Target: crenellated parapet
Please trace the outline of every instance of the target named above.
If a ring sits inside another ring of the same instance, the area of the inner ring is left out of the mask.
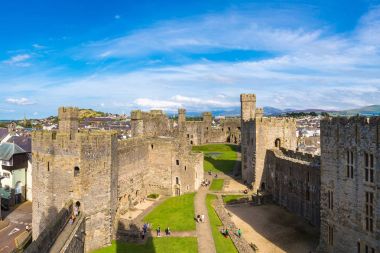
[[[312,154],[301,152],[296,151],[284,148],[280,148],[279,150],[275,149],[274,151],[277,156],[279,156],[301,161],[306,162],[314,166],[319,168],[321,159],[320,156]]]
[[[371,117],[369,118],[361,116],[354,117],[327,117],[321,120],[321,144],[323,143],[327,151],[329,147],[332,148],[336,145],[343,146],[347,147],[360,146],[367,148],[374,147],[372,146],[380,147],[380,117]]]

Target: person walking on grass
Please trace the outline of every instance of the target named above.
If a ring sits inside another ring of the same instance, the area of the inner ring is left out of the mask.
[[[160,237],[160,234],[161,230],[159,225],[156,230],[157,234],[157,237]]]

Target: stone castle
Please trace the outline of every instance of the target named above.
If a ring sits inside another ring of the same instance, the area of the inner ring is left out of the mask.
[[[226,119],[217,127],[213,126],[211,112],[203,113],[202,121],[187,121],[185,109],[178,109],[178,122],[169,119],[160,109],[144,112],[137,110],[131,112],[131,123],[132,139],[119,140],[116,133],[111,131],[78,131],[78,110],[74,108],[59,108],[59,130],[55,132],[40,131],[33,133],[33,196],[37,196],[33,202],[33,239],[37,238],[69,200],[81,202],[81,211],[86,214],[85,225],[85,251],[101,247],[110,243],[117,231],[117,222],[121,214],[152,192],[172,196],[197,190],[203,178],[203,154],[191,152],[191,145],[223,142],[240,143],[242,164],[241,171],[242,179],[262,196],[268,196],[275,202],[320,228],[320,239],[319,252],[380,252],[380,204],[380,156],[380,118],[327,118],[321,121],[321,156],[297,152],[296,120],[284,117],[264,117],[262,108],[256,108],[256,96],[252,94],[241,94],[241,119]]]
[[[296,214],[304,218],[320,229],[320,242],[318,252],[364,252],[369,253],[380,252],[380,198],[380,145],[380,117],[326,118],[321,121],[321,156],[316,156],[296,151],[296,127],[294,119],[284,118],[269,118],[263,117],[262,109],[256,107],[256,98],[254,94],[241,94],[241,130],[242,178],[260,193],[270,195],[272,200]]]
[[[131,113],[131,123],[133,138],[120,141],[114,131],[78,131],[78,109],[61,107],[59,111],[59,128],[58,132],[50,131],[38,131],[33,133],[33,193],[36,197],[33,201],[33,238],[36,239],[49,223],[55,219],[58,212],[71,200],[80,202],[81,211],[86,215],[85,225],[86,229],[85,244],[86,251],[110,244],[117,230],[117,223],[119,215],[129,208],[138,203],[150,193],[156,193],[164,195],[179,195],[183,193],[196,191],[203,180],[203,153],[191,153],[191,147],[179,132],[175,133],[169,119],[160,111],[152,111],[148,113],[137,111]]]

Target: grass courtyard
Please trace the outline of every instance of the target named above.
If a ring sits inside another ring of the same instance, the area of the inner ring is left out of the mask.
[[[197,238],[193,237],[182,237],[184,238],[176,237],[161,237],[159,238],[148,238],[145,244],[138,244],[121,242],[117,241],[113,241],[111,246],[100,249],[93,251],[93,253],[166,253],[170,252],[193,253],[198,253],[197,246]]]
[[[206,172],[211,171],[215,173],[221,173],[229,174],[232,172],[236,162],[238,149],[238,145],[226,144],[207,144],[209,145],[193,146],[192,151],[198,151],[203,152],[205,157],[204,160],[204,169]]]
[[[223,253],[227,252],[232,253],[238,253],[232,241],[229,237],[227,238],[226,238],[221,234],[220,229],[221,231],[223,225],[212,206],[212,201],[216,199],[216,195],[208,194],[206,198],[206,203],[208,211],[209,218],[211,225],[212,233],[215,245],[216,251],[218,253]]]
[[[224,179],[213,179],[211,184],[210,186],[210,190],[215,191],[221,191],[223,187],[224,181]]]
[[[227,204],[228,203],[230,203],[238,200],[244,198],[249,198],[249,196],[247,195],[223,195],[222,198],[223,198],[223,202]]]
[[[194,199],[195,193],[190,194],[186,194],[179,196],[170,198],[166,200],[158,206],[151,211],[148,215],[144,217],[144,221],[150,223],[154,230],[159,224],[163,232],[166,227],[168,227],[173,231],[191,231],[196,229],[196,225],[194,219],[195,215],[194,206]]]

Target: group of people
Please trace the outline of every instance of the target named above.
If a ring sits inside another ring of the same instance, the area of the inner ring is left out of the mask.
[[[144,240],[149,228],[150,228],[150,224],[149,223],[145,223],[142,228],[141,235],[141,239]],[[159,224],[156,229],[156,231],[157,237],[161,237],[161,228]],[[169,227],[168,226],[165,230],[165,234],[166,236],[170,236],[171,235],[171,231]]]
[[[212,175],[212,171],[208,171],[208,175],[212,176],[210,175]],[[218,178],[218,176],[216,172],[214,177],[217,178]]]
[[[221,230],[222,235],[227,238],[230,234],[229,230],[227,229],[229,228],[225,228]],[[242,235],[242,232],[240,228],[235,232],[236,236],[238,236],[240,239]]]
[[[207,179],[206,179],[202,181],[201,185],[205,187],[208,187],[210,185],[210,181]]]
[[[199,215],[199,213],[196,217],[196,220],[199,224],[199,222],[203,222],[201,223],[205,222],[205,215],[203,214]]]
[[[157,228],[156,227],[157,237],[161,237],[161,229],[159,224]],[[171,235],[171,231],[169,227],[168,226],[165,230],[165,234],[166,236],[170,236]]]

